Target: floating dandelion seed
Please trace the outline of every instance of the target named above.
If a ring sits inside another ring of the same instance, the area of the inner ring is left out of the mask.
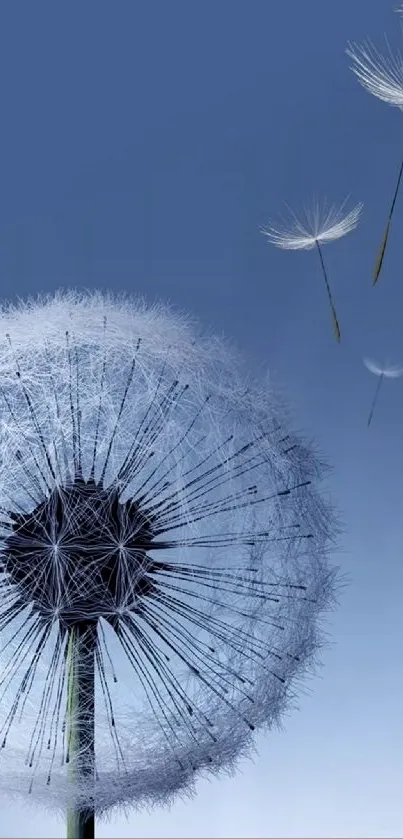
[[[322,467],[312,452],[284,429],[281,412],[271,394],[245,382],[236,357],[219,339],[201,336],[187,320],[166,308],[110,295],[66,293],[30,302],[0,312],[0,630],[1,714],[0,793],[25,796],[69,815],[68,836],[93,836],[95,818],[118,806],[167,804],[177,792],[191,791],[197,774],[228,768],[250,747],[253,729],[275,724],[291,697],[293,679],[303,673],[320,646],[318,618],[334,597],[336,574],[327,564],[327,553],[334,531],[334,517],[315,489]]]
[[[388,54],[385,56],[379,53],[370,40],[361,45],[350,44],[347,50],[347,55],[355,62],[351,68],[364,88],[374,96],[391,105],[403,110],[403,56],[399,53],[393,55],[388,42],[386,39]],[[373,276],[373,284],[375,285],[379,277],[383,263],[387,245],[391,223],[403,174],[403,159],[402,159],[382,241],[376,259]]]
[[[305,218],[301,221],[290,208],[286,205],[290,215],[280,226],[270,226],[261,230],[272,244],[283,249],[292,250],[310,250],[316,247],[319,257],[331,310],[334,331],[337,341],[341,341],[341,333],[321,249],[321,245],[337,240],[352,231],[357,226],[363,204],[357,204],[350,212],[345,212],[346,199],[340,207],[322,205],[316,200],[312,208],[304,210]]]
[[[403,367],[387,365],[382,366],[369,359],[364,359],[364,364],[370,372],[379,377],[368,419],[368,427],[370,426],[375,406],[376,405],[380,390],[384,378],[397,378],[403,375]]]

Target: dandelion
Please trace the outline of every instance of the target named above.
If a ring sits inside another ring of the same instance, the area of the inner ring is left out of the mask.
[[[278,247],[289,250],[310,250],[316,247],[319,257],[331,310],[333,326],[336,339],[340,342],[341,334],[323,257],[321,245],[330,243],[344,236],[357,227],[363,204],[359,203],[350,212],[345,212],[346,199],[339,208],[334,205],[328,206],[324,203],[322,207],[317,199],[310,209],[305,208],[302,222],[286,204],[290,218],[284,220],[280,226],[270,226],[262,230],[272,244]]]
[[[370,93],[385,102],[391,105],[403,110],[403,56],[399,53],[393,55],[388,42],[386,39],[388,54],[385,56],[379,53],[370,40],[361,45],[349,44],[347,55],[355,62],[351,68],[364,88]],[[375,285],[379,277],[383,263],[389,236],[392,219],[403,174],[403,158],[400,166],[386,225],[376,260],[373,275],[373,284]]]
[[[384,378],[397,378],[403,375],[403,367],[387,365],[380,365],[369,359],[364,359],[364,364],[370,372],[379,377],[367,423],[369,428],[371,423],[374,410]]]
[[[275,725],[293,696],[293,684],[313,661],[321,642],[319,618],[335,597],[336,572],[328,566],[327,553],[335,532],[334,516],[316,489],[323,468],[311,450],[286,430],[283,412],[268,389],[246,381],[239,361],[221,340],[201,334],[190,321],[167,308],[109,294],[67,292],[22,303],[0,312],[0,793],[25,797],[68,815],[68,836],[94,836],[94,817],[111,813],[113,808],[170,803],[176,793],[191,792],[198,775],[228,769],[251,748],[254,730]]]

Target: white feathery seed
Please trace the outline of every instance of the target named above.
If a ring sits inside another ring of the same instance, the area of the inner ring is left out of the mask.
[[[403,366],[393,365],[388,363],[382,364],[376,362],[368,358],[363,358],[364,364],[369,371],[378,377],[378,381],[368,417],[367,425],[370,427],[375,407],[377,403],[382,383],[385,378],[398,378],[403,375]]]
[[[359,203],[350,210],[346,211],[347,198],[340,206],[328,204],[315,199],[310,208],[305,208],[303,216],[299,218],[287,204],[289,219],[283,219],[277,226],[271,225],[262,229],[262,233],[268,238],[269,242],[277,247],[287,250],[311,250],[316,248],[320,262],[331,312],[334,335],[337,341],[341,342],[341,332],[321,248],[322,244],[327,244],[343,237],[356,228],[360,217],[363,205]]]

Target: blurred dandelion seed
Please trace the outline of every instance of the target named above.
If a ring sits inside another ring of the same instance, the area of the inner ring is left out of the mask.
[[[399,53],[393,54],[386,38],[387,55],[382,55],[374,46],[371,41],[364,42],[363,45],[349,44],[347,54],[354,62],[351,68],[363,87],[370,93],[388,104],[403,110],[403,56]],[[399,170],[385,229],[375,263],[373,275],[373,286],[377,283],[382,267],[387,246],[392,219],[403,175],[403,158]]]
[[[403,375],[403,367],[388,365],[384,365],[382,366],[369,359],[365,358],[364,363],[368,370],[379,377],[373,400],[371,406],[367,424],[369,428],[378,398],[382,383],[385,378],[397,378]]]
[[[313,202],[313,208],[305,208],[303,221],[299,219],[290,207],[286,205],[289,212],[289,218],[284,220],[279,226],[268,226],[261,231],[273,245],[286,250],[309,250],[316,248],[319,258],[326,289],[331,310],[334,333],[337,341],[341,341],[341,333],[322,252],[321,245],[329,243],[345,236],[357,226],[363,205],[359,203],[350,212],[345,212],[347,198],[339,208],[334,205],[328,206],[324,202],[322,207],[317,199]]]
[[[167,804],[179,793],[192,792],[199,773],[229,769],[251,748],[254,729],[273,727],[294,695],[293,684],[311,663],[321,644],[319,617],[333,603],[337,573],[328,565],[327,554],[335,533],[335,518],[315,488],[324,468],[310,449],[286,429],[283,413],[271,392],[247,381],[237,356],[218,338],[202,336],[185,317],[131,298],[69,292],[28,302],[0,312],[0,791],[1,795],[25,796],[68,815],[69,837],[94,836],[94,814],[101,816],[116,807]]]

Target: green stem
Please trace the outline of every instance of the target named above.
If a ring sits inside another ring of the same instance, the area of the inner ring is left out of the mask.
[[[79,794],[80,778],[90,775],[94,781],[95,735],[95,698],[94,694],[95,682],[95,648],[97,632],[96,623],[88,621],[81,621],[70,627],[66,660],[67,678],[67,758],[69,765],[69,776],[72,783],[77,786]],[[78,794],[78,803],[67,812],[67,839],[94,839],[94,806],[80,807]]]

